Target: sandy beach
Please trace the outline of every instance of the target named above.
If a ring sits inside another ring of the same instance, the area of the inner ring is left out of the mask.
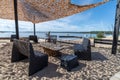
[[[111,50],[112,49],[108,48],[92,47],[92,60],[90,61],[82,60],[78,60],[79,62],[79,66],[73,69],[69,72],[61,67],[60,66],[60,60],[55,57],[53,57],[49,56],[48,66],[42,70],[29,77],[28,74],[28,68],[29,62],[28,64],[28,59],[20,61],[20,62],[11,63],[11,58],[12,42],[1,40],[0,43],[0,80],[108,80],[116,73],[120,71],[120,53],[118,53],[115,55],[111,55]],[[73,50],[72,48],[68,48],[60,51],[63,53],[68,54],[73,54]],[[38,50],[42,52],[43,52],[42,46],[41,48],[39,45],[40,44],[33,44],[34,50]],[[40,40],[40,42],[45,42],[41,40]],[[68,45],[64,43],[63,43],[61,44]],[[80,43],[79,40],[78,43]]]

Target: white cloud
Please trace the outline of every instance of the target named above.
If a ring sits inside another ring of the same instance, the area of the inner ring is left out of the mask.
[[[36,25],[36,30],[39,31],[79,31],[80,29],[78,28],[80,27],[75,25],[72,23],[77,22],[89,19],[91,15],[91,13],[86,13],[88,14],[78,14],[71,16],[70,16],[66,18],[62,18],[57,20],[45,22],[37,24]],[[0,26],[0,31],[15,31],[15,24],[14,20],[12,20],[0,19],[0,24],[1,28]],[[33,23],[29,22],[21,21],[19,21],[19,30],[22,31],[32,31],[33,29]]]
[[[105,23],[102,21],[95,23],[97,22],[91,22],[87,23],[87,20],[88,22],[91,18],[92,14],[91,12],[87,13],[82,14],[84,13],[73,15],[74,16],[69,16],[69,17],[56,20],[52,21],[45,22],[37,24],[36,25],[36,30],[39,31],[91,31],[96,30],[94,31],[99,30],[108,30],[108,26],[110,26],[106,23]],[[15,31],[15,27],[14,20],[10,20],[0,19],[0,31]],[[22,31],[33,31],[33,23],[29,22],[19,21],[19,30]],[[80,24],[78,25],[74,24],[76,23]],[[82,22],[85,22],[83,25]]]
[[[110,26],[112,26],[108,23],[106,23],[102,21],[99,22],[95,23],[97,22],[94,23],[83,25],[83,29],[82,27],[83,31],[86,31],[87,28],[87,31],[110,31],[111,30]]]
[[[81,13],[75,14],[66,18],[59,19],[59,21],[64,22],[70,23],[75,22],[85,21],[89,19],[90,19],[91,15],[92,17],[92,12],[87,12],[89,13]]]
[[[39,28],[36,30],[41,31],[73,31],[78,30],[78,26],[70,25],[66,22],[54,21],[49,21],[51,22],[40,23],[42,24],[37,24],[37,28]]]
[[[37,25],[38,30],[41,31],[42,30],[43,31],[47,31],[45,30],[50,31],[83,31],[79,28],[81,27],[77,25],[74,25],[74,23],[78,23],[82,21],[88,20],[91,16],[92,13],[90,12],[86,14],[77,14],[72,16],[68,16],[70,17],[60,19],[53,21],[46,22],[38,24]]]

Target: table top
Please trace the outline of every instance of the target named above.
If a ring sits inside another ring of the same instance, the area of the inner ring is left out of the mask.
[[[60,50],[64,49],[68,47],[69,47],[71,46],[66,46],[59,43],[53,44],[55,43],[43,42],[39,44],[41,45],[39,46],[53,50],[59,51]]]
[[[53,50],[57,50],[55,51],[60,50],[62,49],[62,46],[57,44],[46,42],[42,43],[40,43],[40,46],[46,48]]]

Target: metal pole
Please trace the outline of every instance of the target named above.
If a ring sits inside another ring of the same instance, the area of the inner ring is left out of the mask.
[[[15,21],[16,33],[16,39],[19,39],[19,33],[18,22],[18,18],[17,5],[17,0],[14,0],[14,11]]]
[[[35,23],[34,24],[34,37],[36,34]]]
[[[112,54],[116,54],[117,50],[117,45],[119,33],[120,19],[120,15],[119,8],[120,10],[119,3],[120,5],[120,0],[119,0],[117,6],[116,10],[115,23],[114,28],[113,39],[112,50]]]

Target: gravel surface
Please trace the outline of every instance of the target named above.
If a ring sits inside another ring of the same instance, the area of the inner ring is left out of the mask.
[[[28,68],[29,62],[28,64],[28,59],[20,61],[20,62],[11,63],[11,57],[12,43],[8,43],[0,47],[0,80],[109,80],[109,78],[113,76],[116,73],[120,71],[120,53],[117,53],[117,55],[111,55],[111,49],[99,48],[92,47],[92,61],[78,60],[79,62],[79,66],[75,68],[70,72],[66,72],[68,71],[64,69],[59,66],[60,64],[60,60],[54,57],[49,57],[49,62],[48,67],[47,67],[42,70],[38,72],[32,76],[29,77],[28,74]],[[68,54],[73,54],[73,52],[72,48],[68,49],[61,50],[62,53]],[[40,46],[39,48],[39,44],[34,44],[34,49],[43,52],[43,50]]]

